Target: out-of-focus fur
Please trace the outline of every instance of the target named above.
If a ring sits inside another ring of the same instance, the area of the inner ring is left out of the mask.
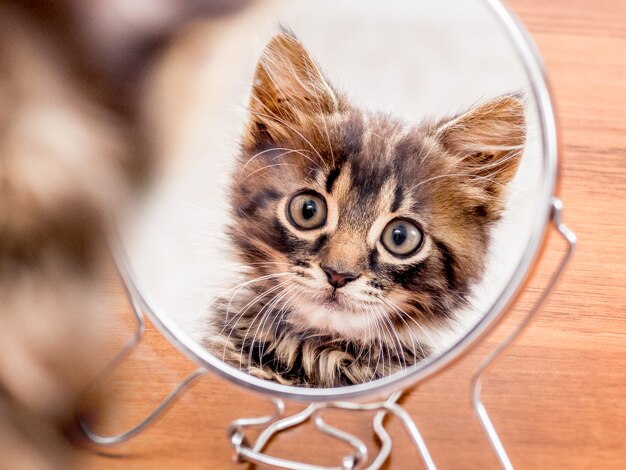
[[[188,19],[233,11],[247,2],[156,0],[150,8],[127,8],[128,1],[53,1],[27,0],[18,2],[0,1],[0,468],[71,468],[78,464],[68,436],[74,432],[83,392],[96,373],[97,358],[103,343],[102,326],[107,302],[101,279],[101,257],[106,253],[107,213],[120,207],[157,164],[147,156],[150,140],[141,112],[143,87],[163,49]]]
[[[500,96],[459,115],[417,124],[406,123],[392,116],[361,110],[332,87],[299,41],[289,31],[282,31],[269,42],[256,68],[249,107],[250,117],[231,188],[232,222],[229,234],[239,259],[248,272],[241,285],[226,293],[211,309],[212,334],[206,342],[213,352],[233,365],[257,376],[288,384],[325,387],[361,383],[403,369],[428,356],[437,345],[430,332],[449,326],[467,303],[472,286],[482,278],[492,229],[504,208],[505,189],[517,170],[525,143],[526,133],[523,101],[516,95]],[[397,218],[411,219],[421,226],[424,236],[423,248],[407,259],[393,256],[381,246],[381,234],[386,224]],[[316,230],[297,230],[285,214],[291,196],[310,189],[324,199],[328,208],[327,224]],[[327,282],[323,267],[331,265],[339,272],[353,273],[354,281],[334,290]]]
[[[104,214],[118,205],[126,191],[124,161],[129,158],[126,136],[110,114],[86,95],[84,86],[74,79],[62,54],[19,10],[3,5],[0,9],[0,446],[2,450],[0,465],[4,468],[62,468],[73,464],[66,434],[72,427],[80,400],[80,394],[94,374],[103,316],[103,292],[97,276],[97,258],[102,255],[105,242]]]

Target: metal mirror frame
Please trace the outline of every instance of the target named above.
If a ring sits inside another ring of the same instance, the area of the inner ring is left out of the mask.
[[[254,377],[225,363],[189,337],[150,297],[142,287],[121,247],[118,245],[116,257],[119,270],[131,296],[140,304],[142,310],[163,336],[192,361],[251,391],[273,397],[304,401],[327,401],[353,399],[393,392],[421,381],[443,370],[462,357],[504,317],[508,307],[520,293],[542,249],[548,226],[552,219],[552,202],[557,180],[557,133],[553,105],[543,65],[535,46],[521,24],[499,0],[486,0],[506,28],[520,56],[532,87],[532,95],[537,105],[542,136],[543,167],[544,179],[541,189],[541,195],[533,230],[522,256],[509,283],[479,322],[462,338],[449,349],[439,355],[426,359],[404,371],[400,371],[370,383],[331,388],[299,388],[276,383]]]

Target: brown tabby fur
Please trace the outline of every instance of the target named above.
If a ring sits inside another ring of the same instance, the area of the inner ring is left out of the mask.
[[[213,309],[208,347],[231,364],[257,376],[288,384],[323,387],[362,383],[403,369],[429,355],[434,345],[425,329],[446,328],[467,303],[471,288],[483,275],[491,230],[503,211],[506,186],[515,175],[525,142],[524,106],[516,94],[496,98],[457,116],[412,125],[385,114],[363,111],[331,87],[300,42],[289,31],[282,31],[269,42],[256,68],[250,101],[250,117],[231,187],[232,221],[229,234],[241,262],[249,270],[244,284],[226,293]],[[287,220],[284,209],[291,195],[310,188],[326,198],[329,221],[319,229],[300,232]],[[408,259],[395,258],[381,246],[380,235],[387,222],[398,216],[409,218],[421,226],[425,239],[422,250]],[[357,272],[359,279],[335,291],[326,281],[319,265],[330,265],[338,272]]]
[[[76,418],[82,403],[82,394],[101,366],[105,340],[102,320],[111,314],[100,261],[107,249],[105,220],[145,178],[157,165],[145,146],[156,136],[147,134],[140,110],[145,82],[163,48],[188,19],[211,14],[222,14],[247,1],[171,0],[151,3],[143,14],[136,8],[120,8],[121,1],[85,2],[81,0],[62,0],[51,2],[40,0],[0,1],[0,468],[16,470],[85,468],[69,439],[76,431]],[[152,20],[160,7],[162,13],[157,24]]]

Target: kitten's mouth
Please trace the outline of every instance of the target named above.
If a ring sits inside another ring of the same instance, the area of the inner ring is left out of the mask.
[[[346,304],[346,296],[340,292],[336,289],[332,289],[326,293],[320,302],[324,307],[333,308],[338,308],[345,309],[347,305]]]
[[[321,303],[326,306],[338,306],[340,305],[340,301],[339,301],[335,292],[333,292],[324,297]]]
[[[313,292],[292,311],[289,321],[298,326],[317,331],[323,334],[339,338],[371,338],[372,333],[375,329],[375,320],[381,313],[380,309],[370,309],[361,305],[358,299],[354,298],[352,294],[341,290],[320,289]]]

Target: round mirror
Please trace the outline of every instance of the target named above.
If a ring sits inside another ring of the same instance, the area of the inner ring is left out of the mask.
[[[294,1],[255,13],[239,28],[225,28],[216,46],[200,24],[165,61],[150,111],[154,114],[155,146],[171,163],[142,205],[133,209],[122,224],[123,270],[150,317],[164,334],[191,359],[248,388],[271,394],[311,400],[350,397],[397,388],[427,376],[454,360],[496,322],[520,287],[542,243],[555,181],[555,147],[552,110],[538,61],[515,22],[497,2],[448,0],[438,2],[326,0],[318,2]]]

